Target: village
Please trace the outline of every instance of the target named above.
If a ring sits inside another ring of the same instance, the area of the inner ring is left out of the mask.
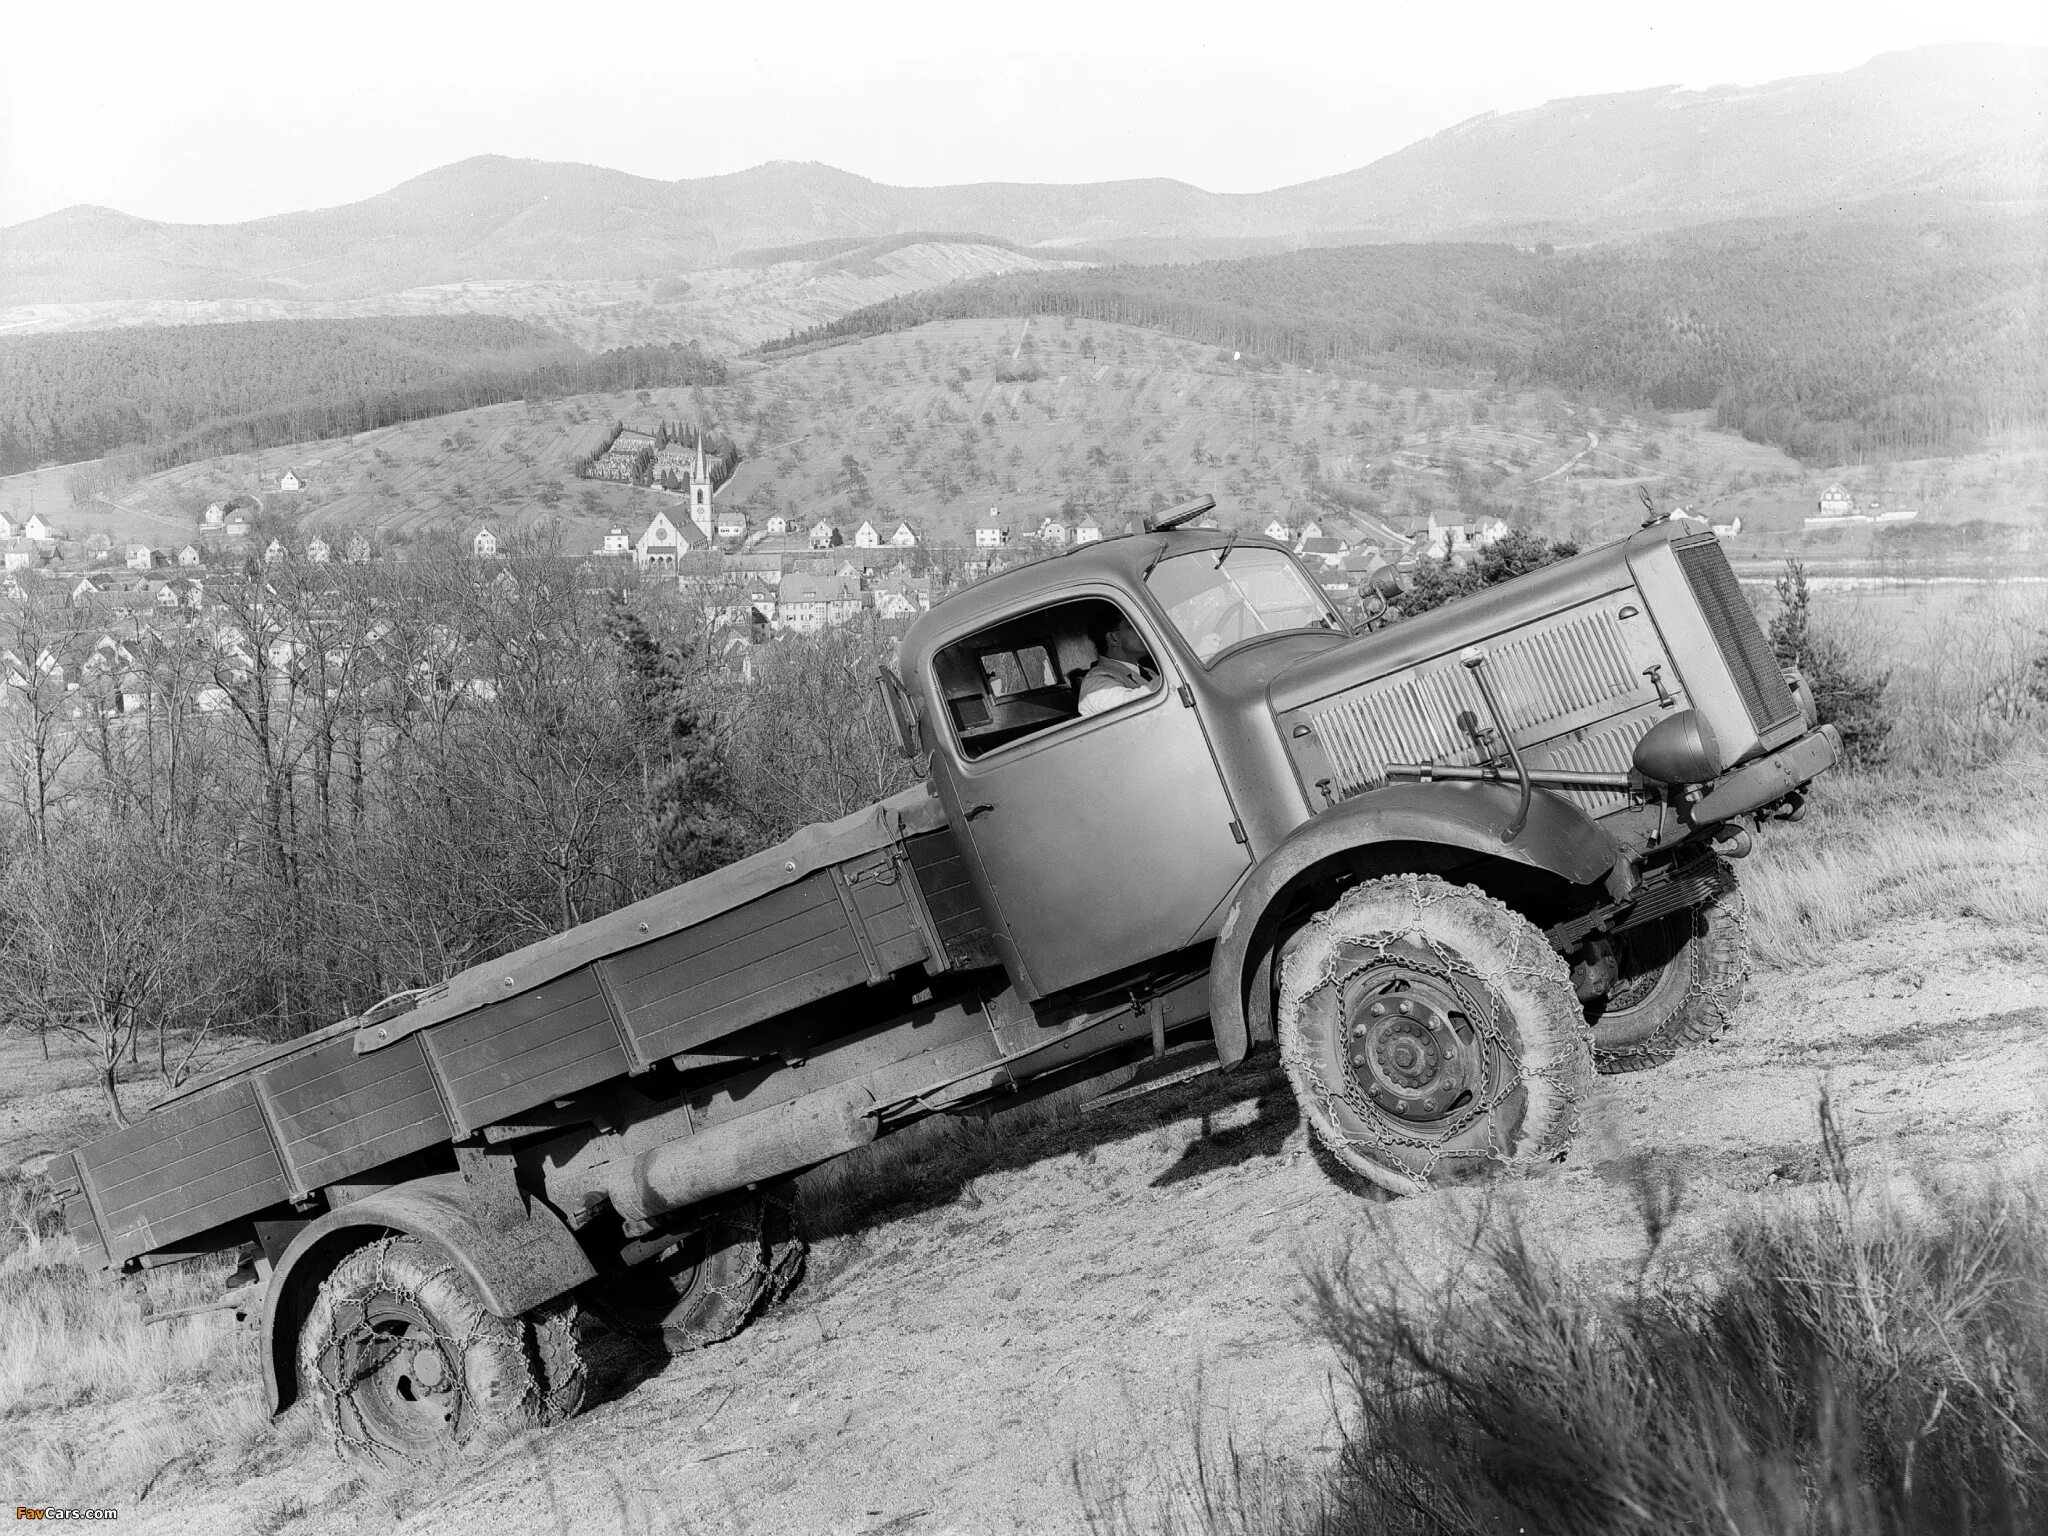
[[[666,589],[696,612],[707,635],[728,648],[859,623],[880,631],[913,618],[953,589],[1001,570],[1138,528],[1136,516],[1110,526],[1081,508],[1016,513],[991,505],[962,539],[937,540],[903,519],[815,517],[719,503],[732,466],[662,422],[652,432],[619,424],[601,449],[575,465],[578,476],[642,486],[659,504],[636,529],[614,522],[594,549],[548,547],[535,530],[476,524],[439,546],[442,555],[484,564],[542,548],[571,557],[578,582],[595,590]],[[16,524],[0,514],[0,594],[17,620],[0,640],[5,702],[56,689],[75,697],[69,715],[120,714],[144,707],[150,690],[113,684],[170,625],[209,630],[230,654],[238,649],[226,599],[270,571],[289,566],[297,586],[318,585],[322,568],[402,564],[433,557],[427,549],[380,543],[362,529],[296,539],[257,512],[252,497],[207,504],[190,538],[165,544],[114,543],[102,532],[79,539],[35,511]],[[1405,582],[1424,561],[1460,567],[1509,535],[1506,522],[1428,523],[1404,532],[1360,512],[1270,518],[1252,532],[1292,548],[1340,610],[1355,616],[1372,592]],[[273,482],[283,494],[309,490],[312,473],[288,467]],[[227,696],[217,688],[195,699],[201,709],[223,707]],[[1740,533],[1740,523],[1713,528],[1726,539]],[[1824,501],[1823,516],[1842,516]]]

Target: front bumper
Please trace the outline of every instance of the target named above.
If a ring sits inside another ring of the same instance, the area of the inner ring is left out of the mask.
[[[1749,763],[1728,774],[1690,808],[1689,819],[1694,826],[1702,827],[1724,822],[1766,806],[1803,787],[1840,759],[1839,737],[1833,725],[1824,724],[1774,753]]]

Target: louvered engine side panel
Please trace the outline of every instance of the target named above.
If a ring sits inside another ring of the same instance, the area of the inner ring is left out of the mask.
[[[1626,773],[1632,766],[1635,745],[1655,722],[1656,715],[1640,712],[1625,718],[1620,722],[1573,739],[1552,743],[1537,752],[1527,754],[1530,766],[1583,772]],[[1626,792],[1591,789],[1555,791],[1594,819],[1624,807],[1630,802]]]
[[[1332,770],[1337,799],[1359,793],[1382,782],[1388,762],[1476,763],[1481,756],[1460,716],[1487,723],[1490,713],[1470,671],[1452,654],[1395,676],[1371,682],[1300,712],[1319,740]],[[1612,602],[1571,610],[1488,645],[1487,669],[1518,744],[1542,739],[1592,724],[1654,696],[1633,665]]]

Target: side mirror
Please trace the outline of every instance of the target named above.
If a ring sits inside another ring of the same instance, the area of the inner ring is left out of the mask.
[[[899,754],[912,760],[919,755],[915,703],[897,675],[885,664],[878,664],[876,683],[883,711]]]

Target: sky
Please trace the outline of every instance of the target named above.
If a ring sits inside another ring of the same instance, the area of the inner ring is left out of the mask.
[[[1481,112],[1531,107],[1553,98],[1669,85],[1743,84],[1850,68],[1881,52],[1958,40],[2048,45],[2048,7],[2039,0],[1862,0],[1853,4],[1720,0],[1702,7],[1615,0],[1515,0],[1179,1],[1037,0],[1001,6],[958,0],[756,0],[720,7],[611,7],[397,0],[280,4],[275,0],[105,0],[85,8],[55,0],[0,0],[0,227],[81,202],[173,222],[226,222],[359,200],[441,165],[481,153],[591,163],[664,180],[721,174],[775,159],[815,160],[899,186],[994,180],[1073,182],[1167,175],[1213,191],[1256,191],[1346,171]]]

